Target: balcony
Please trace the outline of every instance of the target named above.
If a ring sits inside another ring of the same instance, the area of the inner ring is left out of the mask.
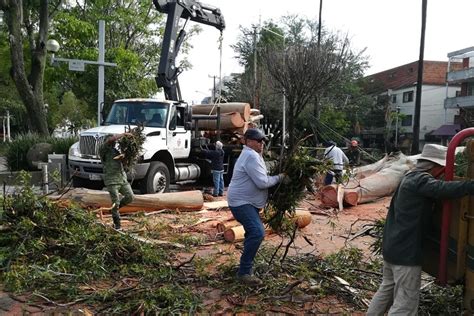
[[[456,108],[460,107],[465,108],[474,108],[474,96],[462,96],[464,97],[460,97],[446,98],[444,101],[444,107],[447,108]]]
[[[457,71],[448,72],[447,75],[447,82],[451,83],[455,82],[464,81],[474,81],[474,68],[467,68],[469,69],[465,69]]]

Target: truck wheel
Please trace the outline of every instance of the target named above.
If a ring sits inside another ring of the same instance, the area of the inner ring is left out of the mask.
[[[142,183],[142,193],[146,194],[149,193],[161,193],[169,191],[170,179],[170,175],[169,171],[167,167],[164,163],[160,162],[152,162],[147,173],[146,177]]]

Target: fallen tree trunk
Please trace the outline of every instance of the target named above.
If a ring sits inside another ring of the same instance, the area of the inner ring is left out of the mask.
[[[244,121],[248,121],[250,116],[251,111],[250,104],[246,103],[240,103],[234,102],[236,103],[225,103],[215,104],[193,105],[192,110],[193,114],[210,115],[216,115],[217,111],[217,106],[220,105],[220,113],[223,114],[228,113],[235,112],[239,113]]]
[[[326,186],[321,189],[321,201],[323,206],[338,208],[340,210],[341,195],[338,191],[337,185],[334,184]],[[359,193],[349,189],[343,189],[343,195],[342,199],[343,205],[350,206],[356,206],[359,202]]]
[[[220,120],[220,129],[231,129],[231,130],[243,127],[245,122],[241,115],[235,111],[231,113],[226,113],[221,115]],[[217,120],[210,120],[202,119],[197,121],[197,125],[199,130],[217,130]]]
[[[386,157],[374,164],[369,168],[359,169],[359,173],[355,173],[355,178],[348,182],[344,187],[344,205],[353,206],[358,204],[370,202],[383,197],[391,195],[395,190],[404,175],[415,166],[418,155],[412,156],[407,156],[400,154],[396,157]],[[321,188],[321,201],[324,206],[338,207],[337,185],[330,185]]]
[[[163,209],[178,209],[182,211],[188,211],[201,210],[204,204],[202,193],[201,191],[196,190],[194,191],[168,193],[162,193],[135,195],[134,201],[120,209],[120,213],[125,213],[141,211],[155,211]],[[60,198],[72,200],[94,207],[111,207],[111,201],[108,191],[102,191],[77,188],[72,190],[70,190]]]
[[[217,228],[218,232],[223,232],[219,230],[225,229],[223,231],[224,239],[229,242],[239,241],[244,239],[245,232],[243,226],[239,222],[235,220],[223,222],[217,224]],[[292,220],[297,224],[298,228],[303,228],[310,224],[312,219],[311,212],[307,211],[296,210],[294,216],[293,214]],[[273,233],[272,229],[266,226],[265,227],[265,235]]]

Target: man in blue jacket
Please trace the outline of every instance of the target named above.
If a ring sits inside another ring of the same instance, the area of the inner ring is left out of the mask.
[[[223,179],[224,169],[223,165],[224,157],[223,145],[221,141],[216,141],[215,146],[215,150],[202,150],[205,157],[211,161],[211,171],[212,171],[214,187],[213,194],[214,197],[223,196],[224,192],[224,177]]]
[[[391,201],[384,228],[382,250],[384,261],[382,283],[372,300],[366,315],[383,315],[386,311],[390,315],[417,315],[421,282],[422,244],[426,229],[432,215],[434,204],[437,199],[448,199],[459,198],[465,195],[474,194],[474,181],[444,181],[435,179],[444,172],[446,152],[446,147],[432,144],[426,144],[414,169],[403,177]]]
[[[265,230],[259,215],[259,210],[265,206],[268,195],[268,189],[283,180],[284,175],[268,176],[264,160],[262,156],[264,145],[267,139],[261,130],[254,128],[250,128],[245,132],[244,137],[245,145],[234,167],[233,175],[228,189],[227,198],[230,209],[235,219],[243,225],[245,231],[244,248],[240,260],[240,265],[238,273],[239,279],[244,283],[253,286],[257,286],[262,284],[261,280],[252,274],[253,261],[265,235]]]

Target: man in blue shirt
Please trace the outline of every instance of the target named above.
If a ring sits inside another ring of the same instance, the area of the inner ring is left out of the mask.
[[[266,167],[262,155],[265,142],[267,139],[261,130],[254,128],[250,128],[245,132],[244,137],[245,145],[234,167],[233,175],[228,189],[227,198],[230,209],[235,219],[243,225],[245,232],[244,247],[240,262],[238,276],[241,281],[249,285],[261,285],[262,281],[251,273],[254,259],[262,241],[265,235],[265,230],[259,215],[259,210],[265,206],[268,195],[268,189],[278,183],[284,178],[283,174],[272,176],[268,176]]]
[[[224,157],[223,145],[221,141],[216,141],[215,146],[215,150],[202,150],[205,157],[211,161],[211,169],[213,177],[214,188],[213,195],[215,197],[219,196],[223,196],[224,190],[224,177],[223,179],[224,169],[223,165]]]

